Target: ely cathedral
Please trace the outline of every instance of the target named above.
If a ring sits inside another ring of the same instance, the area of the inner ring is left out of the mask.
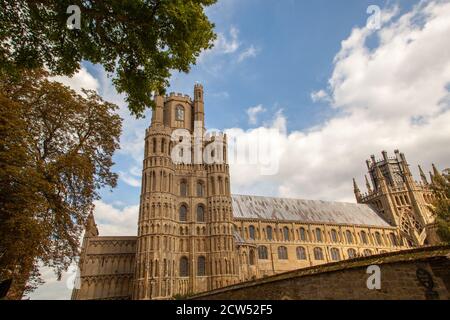
[[[191,149],[192,159],[207,149],[214,139],[223,139],[223,149],[217,151],[224,161],[218,163],[184,162],[173,161],[173,149],[182,141],[172,141],[173,130],[182,129],[193,134],[195,130],[205,133],[203,86],[196,84],[193,97],[173,93],[165,97],[157,96],[150,126],[146,132],[137,236],[119,237],[99,236],[93,215],[88,218],[79,261],[79,288],[73,290],[72,299],[167,299],[211,290],[300,268],[437,243],[433,215],[428,208],[433,199],[432,185],[433,177],[438,172],[434,165],[429,181],[420,167],[420,183],[414,180],[404,154],[396,151],[393,157],[384,152],[379,160],[372,156],[367,162],[368,174],[365,178],[367,191],[363,193],[354,179],[353,186],[357,204],[311,200],[278,198],[231,194],[226,135],[217,135],[208,141],[200,137],[200,147]]]

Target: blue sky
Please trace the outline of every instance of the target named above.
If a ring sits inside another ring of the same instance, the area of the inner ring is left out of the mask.
[[[300,0],[223,0],[206,11],[215,24],[218,37],[215,48],[203,54],[189,74],[174,73],[168,91],[192,94],[194,82],[203,83],[205,90],[206,125],[252,142],[259,137],[274,142],[273,153],[279,156],[277,173],[270,175],[261,174],[258,165],[231,165],[232,193],[294,197],[340,201],[354,201],[351,180],[354,176],[362,188],[365,170],[365,160],[372,154],[379,155],[383,149],[391,154],[397,148],[406,153],[414,174],[418,163],[428,170],[433,161],[441,168],[450,166],[450,153],[445,146],[450,145],[450,39],[450,1]],[[117,103],[125,120],[121,149],[115,156],[115,171],[120,174],[119,186],[112,191],[101,190],[102,199],[96,203],[96,218],[102,235],[135,235],[140,189],[140,177],[144,131],[150,121],[150,111],[145,119],[136,120],[129,116],[122,97],[117,94],[101,68],[85,63],[80,74],[72,79],[58,79],[76,89],[83,85],[95,89],[107,100]],[[381,29],[367,29],[367,9],[372,4],[381,8]],[[31,297],[52,298],[60,288],[52,280]],[[50,272],[45,277],[51,279]]]

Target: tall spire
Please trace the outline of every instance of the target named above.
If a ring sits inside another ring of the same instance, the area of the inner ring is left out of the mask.
[[[355,178],[353,178],[353,182],[354,192],[357,202],[359,202],[360,201],[362,197],[361,198],[361,193],[359,188],[356,182]]]
[[[93,213],[92,211],[87,218],[85,233],[85,237],[94,237],[99,235],[98,229],[96,223],[95,224],[95,219]]]
[[[377,178],[378,182],[377,189],[384,191],[382,192],[387,192],[388,190],[388,189],[385,177],[384,176],[381,171],[379,166],[376,166],[375,170],[375,174]]]
[[[428,182],[426,176],[423,171],[420,165],[418,165],[420,175],[422,182],[424,185],[428,185]]]
[[[366,174],[365,177],[366,187],[369,193],[373,192],[372,191],[372,189],[367,176]]]
[[[439,170],[437,169],[434,163],[432,164],[433,174],[435,176],[439,176],[440,174]]]

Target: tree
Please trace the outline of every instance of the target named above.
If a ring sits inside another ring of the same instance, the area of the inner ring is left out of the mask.
[[[89,214],[93,209],[93,201],[98,198],[98,189],[104,187],[115,187],[117,180],[117,175],[111,171],[113,153],[119,146],[122,119],[115,113],[117,106],[103,101],[94,91],[85,91],[82,96],[60,83],[48,81],[46,71],[26,71],[19,77],[0,76],[0,242],[3,253],[0,257],[0,280],[13,278],[13,282],[8,298],[20,298],[23,292],[32,291],[41,281],[38,270],[40,264],[53,268],[60,277],[78,254],[80,238]]]
[[[450,244],[450,169],[445,169],[442,174],[435,174],[433,178],[433,186],[434,192],[436,196],[436,200],[434,201],[432,210],[436,217],[437,232],[440,239],[443,242]]]
[[[47,67],[54,75],[73,75],[80,67],[81,61],[86,60],[103,66],[107,72],[115,73],[114,83],[118,92],[126,94],[126,100],[132,113],[141,117],[146,107],[153,106],[152,92],[164,93],[172,70],[188,72],[202,50],[211,48],[216,36],[213,31],[214,26],[208,19],[204,12],[204,8],[213,4],[216,0],[44,0],[0,0],[0,54],[1,64],[0,69],[11,74],[19,70]],[[74,21],[76,12],[67,9],[74,4],[80,9],[80,28],[68,28],[66,23]]]

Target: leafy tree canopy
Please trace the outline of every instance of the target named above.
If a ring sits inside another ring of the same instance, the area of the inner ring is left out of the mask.
[[[73,75],[80,67],[81,61],[86,60],[96,64],[101,64],[107,72],[115,73],[113,81],[119,93],[125,93],[131,114],[142,116],[146,107],[153,106],[152,92],[164,93],[172,70],[188,72],[191,64],[194,64],[201,51],[211,47],[216,36],[213,31],[214,26],[208,19],[204,12],[204,8],[213,4],[217,0],[31,0],[0,0],[0,48],[1,70],[11,74],[24,69],[47,68],[55,75]],[[72,12],[67,10],[73,4],[80,8],[80,28],[67,28],[67,21],[72,22]]]
[[[437,200],[435,200],[434,205],[432,209],[436,216],[436,220],[437,228],[438,235],[443,242],[450,244],[450,169],[446,169],[442,174],[436,174],[433,178],[433,185],[434,191],[436,195]]]
[[[20,298],[23,291],[32,290],[39,282],[38,262],[53,268],[59,276],[70,264],[79,251],[79,241],[88,217],[93,209],[93,201],[98,198],[98,189],[105,186],[115,187],[118,176],[110,170],[113,164],[112,155],[119,146],[122,120],[116,113],[117,106],[104,101],[93,91],[85,91],[82,96],[60,83],[47,81],[48,73],[44,71],[26,71],[18,77],[0,76],[0,249],[0,280],[13,278],[13,283],[10,298]],[[29,286],[25,287],[28,279]]]

